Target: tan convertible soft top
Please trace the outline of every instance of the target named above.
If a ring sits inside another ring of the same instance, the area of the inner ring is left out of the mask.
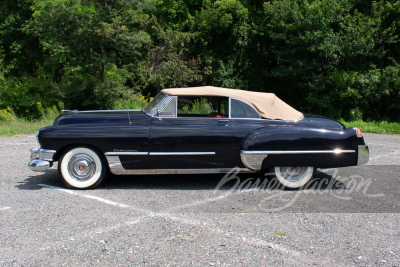
[[[236,89],[231,89],[209,86],[203,86],[201,87],[173,88],[161,90],[164,94],[176,96],[184,95],[187,96],[219,96],[235,98],[244,102],[250,105],[258,112],[261,117],[271,119],[289,120],[294,121],[299,120],[303,118],[303,114],[290,106],[280,99],[273,93],[268,93],[248,91]]]

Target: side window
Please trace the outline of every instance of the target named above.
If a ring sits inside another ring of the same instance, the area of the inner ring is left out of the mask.
[[[178,117],[196,117],[225,118],[229,116],[229,99],[226,97],[202,96],[203,97],[183,96],[178,96]]]
[[[176,106],[177,97],[171,97],[173,98],[162,107],[160,108],[159,112],[159,116],[162,117],[176,117],[176,112],[177,112],[176,108],[177,104]]]
[[[234,118],[260,118],[259,114],[250,106],[248,104],[236,99],[231,99],[231,117]]]

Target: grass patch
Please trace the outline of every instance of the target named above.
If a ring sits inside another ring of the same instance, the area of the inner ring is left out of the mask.
[[[282,231],[277,231],[275,234],[279,236],[286,236],[286,233]]]
[[[24,119],[17,117],[10,108],[5,109],[0,111],[0,135],[4,136],[8,136],[22,134],[33,134],[37,132],[41,128],[48,126],[53,125],[54,119],[61,113],[54,107],[52,107],[43,111],[42,116],[44,117],[40,120],[34,121],[27,121]]]
[[[343,120],[340,121],[346,126],[346,128],[354,127],[358,127],[364,133],[369,133],[390,134],[400,134],[400,123],[390,123],[385,121],[377,122],[370,122],[358,121],[346,122]]]
[[[43,120],[31,122],[28,122],[22,119],[18,119],[11,121],[0,121],[0,135],[5,136],[17,135],[22,134],[32,134],[36,133],[39,129],[53,124],[54,120]]]

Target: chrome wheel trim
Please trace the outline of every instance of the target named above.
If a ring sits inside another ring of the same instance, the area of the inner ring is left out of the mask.
[[[73,156],[72,156],[68,163],[68,172],[71,177],[78,181],[86,181],[93,177],[94,174],[96,169],[96,165],[94,160],[93,159],[93,158],[86,154],[77,154]]]
[[[290,166],[288,167],[278,167],[280,168],[280,172],[283,178],[291,182],[297,182],[303,179],[304,179],[307,174],[308,167]]]
[[[62,177],[64,181],[69,187],[83,189],[88,188],[97,183],[98,181],[103,179],[102,176],[104,172],[101,159],[97,153],[91,149],[84,147],[77,147],[70,150],[64,155],[59,163],[59,172]],[[93,162],[92,164],[90,158],[91,158]],[[81,155],[85,155],[84,157]],[[78,168],[81,167],[82,169]]]
[[[275,167],[274,170],[275,175],[279,182],[286,187],[290,188],[295,189],[299,188],[305,185],[314,175],[314,167],[309,166],[303,167],[295,166],[297,167],[291,166],[287,167]]]

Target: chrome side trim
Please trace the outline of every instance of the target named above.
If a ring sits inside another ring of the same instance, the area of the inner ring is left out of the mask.
[[[334,153],[332,154],[350,153],[354,153],[357,151],[353,150],[346,150],[336,149],[334,150],[308,150],[288,151],[250,151],[242,150],[241,153],[246,154],[327,154]]]
[[[133,111],[143,111],[140,109],[124,109],[120,110],[87,110],[83,111],[75,110],[61,110],[62,114],[68,115],[75,114],[82,114],[99,113],[117,113]]]
[[[140,155],[144,156],[151,155],[157,156],[174,155],[215,155],[215,152],[107,152],[106,151],[105,156],[117,156],[136,155]]]
[[[309,150],[287,151],[254,151],[242,150],[241,153],[241,159],[244,165],[248,168],[252,170],[258,171],[261,170],[263,161],[268,155],[275,154],[281,155],[288,154],[333,154],[350,153],[354,153],[357,151],[353,150],[349,150],[335,149],[333,150]]]
[[[150,155],[158,156],[171,155],[214,155],[217,153],[213,152],[150,152]]]
[[[358,152],[357,165],[360,165],[368,163],[369,159],[369,147],[366,145],[360,145],[362,146],[358,146]]]
[[[223,173],[227,173],[232,170],[229,168],[204,169],[128,169],[124,169],[118,156],[106,156],[111,172],[116,175],[145,175],[168,174],[206,174]],[[239,172],[255,172],[246,168],[242,168]]]
[[[133,155],[142,155],[146,156],[150,153],[148,152],[106,152],[105,155],[108,156],[116,156]]]

